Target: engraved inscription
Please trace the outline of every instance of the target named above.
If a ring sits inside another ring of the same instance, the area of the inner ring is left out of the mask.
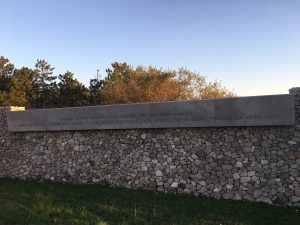
[[[13,112],[8,112],[8,123],[9,131],[29,131],[74,130],[111,129],[155,128],[190,127],[246,126],[293,125],[295,120],[294,115],[293,96],[287,95],[280,95],[276,96],[269,96],[251,97],[198,101],[188,101],[157,103],[151,103],[124,105],[81,107],[54,109],[36,110]]]
[[[184,121],[220,121],[227,120],[225,121],[242,120],[246,119],[249,120],[256,120],[272,118],[274,119],[278,118],[278,114],[270,114],[260,115],[256,114],[248,115],[236,115],[214,116],[205,116],[200,114],[192,113],[184,113],[180,114],[170,113],[163,113],[161,114],[127,114],[115,115],[110,117],[106,116],[92,117],[84,118],[86,117],[73,117],[75,118],[67,117],[62,117],[60,122],[48,122],[47,124],[50,126],[73,125],[79,125],[84,124],[88,125],[99,124],[130,124],[135,125],[141,123],[148,123],[148,124],[161,122],[164,123],[170,123]],[[31,127],[38,126],[43,124],[36,122],[22,121],[16,125],[19,127]]]

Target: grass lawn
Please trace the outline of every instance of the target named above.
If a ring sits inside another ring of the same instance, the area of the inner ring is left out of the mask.
[[[24,181],[8,179],[0,179],[0,225],[12,225],[17,224],[21,225],[68,224],[90,224],[101,225],[132,224],[141,225],[145,224],[162,225],[167,224],[180,225],[209,225],[213,224],[222,225],[228,224],[243,225],[268,225],[288,225],[300,225],[300,208],[282,207],[271,206],[261,203],[252,203],[240,201],[222,200],[218,200],[210,198],[158,193],[145,191],[135,190],[116,189],[94,185],[75,185],[44,182]]]

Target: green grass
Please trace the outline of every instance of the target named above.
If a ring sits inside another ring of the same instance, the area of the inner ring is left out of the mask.
[[[218,200],[210,198],[181,195],[165,194],[145,191],[135,190],[116,189],[94,185],[75,185],[44,182],[24,181],[8,179],[0,179],[0,225],[11,225],[18,224],[22,225],[71,224],[120,225],[132,224],[141,225],[145,224],[162,225],[168,224],[179,225],[186,225],[191,224],[196,225],[225,225],[229,224],[242,225],[281,225],[300,225],[300,208],[282,207],[271,206],[261,203],[252,203],[240,201],[222,200]]]

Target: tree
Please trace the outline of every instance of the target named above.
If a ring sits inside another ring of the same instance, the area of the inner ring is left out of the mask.
[[[107,72],[107,76],[102,82],[101,90],[104,100],[104,104],[129,103],[166,101],[183,100],[190,100],[212,98],[221,98],[234,96],[233,92],[228,90],[219,82],[207,82],[205,77],[197,73],[182,68],[177,71],[158,69],[154,67],[145,67],[139,66],[134,68],[124,63],[116,63],[118,62],[112,64],[112,70],[108,69]]]
[[[88,89],[76,79],[74,79],[74,74],[68,71],[66,73],[62,75],[60,74],[58,77],[59,81],[58,85],[59,95],[59,107],[70,107],[87,105],[88,103]]]
[[[8,77],[12,75],[14,69],[14,65],[10,63],[8,59],[3,56],[1,56],[0,59],[0,77]]]
[[[105,83],[105,81],[97,78],[95,79],[91,79],[90,82],[89,89],[90,97],[89,101],[90,105],[94,105],[103,104],[103,97],[104,99],[103,92],[103,87]]]
[[[49,63],[44,60],[36,60],[35,69],[24,67],[16,70],[6,57],[0,56],[0,105],[11,105],[9,104],[24,106],[28,108],[63,107],[103,104],[129,103],[186,100],[191,100],[213,98],[233,97],[236,94],[226,88],[218,81],[208,82],[207,78],[195,72],[182,68],[178,70],[165,70],[150,66],[148,67],[138,66],[134,68],[126,63],[112,63],[112,68],[107,69],[105,79],[91,79],[90,84],[88,89],[74,77],[74,74],[68,71],[59,75],[57,84],[56,79],[57,77],[53,75],[54,68]]]
[[[151,67],[145,68],[140,66],[134,69],[125,63],[112,63],[113,70],[107,70],[108,74],[107,78],[104,82],[103,88],[104,100],[104,104],[127,103],[143,102],[156,101],[165,101],[176,100],[180,92],[178,82],[173,78],[177,75],[172,71],[164,71]]]
[[[32,103],[35,98],[33,90],[33,82],[35,74],[35,73],[32,69],[25,67],[20,68],[22,69],[15,69],[13,74],[11,78],[11,101],[12,101],[14,105],[18,105],[25,106],[31,108]]]
[[[192,72],[184,68],[180,68],[177,72],[177,78],[180,83],[181,86],[184,94],[182,96],[184,97],[180,100],[198,100],[202,99],[221,98],[228,98],[236,96],[234,92],[229,90],[225,87],[224,87],[220,81],[209,82],[207,81],[207,77],[203,76],[196,72]]]
[[[37,99],[36,100],[37,107],[41,107],[46,108],[46,95],[48,99],[50,97],[55,93],[54,87],[55,88],[57,87],[53,81],[58,77],[52,75],[55,68],[50,65],[49,63],[44,60],[40,60],[38,59],[35,65],[35,80],[33,81],[34,85],[34,87],[33,91],[36,92]]]
[[[11,102],[9,94],[11,86],[11,76],[13,72],[14,68],[14,65],[10,63],[8,59],[2,56],[0,58],[0,103],[1,105],[6,104],[11,104]]]

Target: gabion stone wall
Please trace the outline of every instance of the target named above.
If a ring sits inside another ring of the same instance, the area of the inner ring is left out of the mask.
[[[260,201],[273,204],[300,206],[300,97],[300,91],[297,87],[289,91],[297,96],[295,104],[297,121],[295,126],[259,127],[209,128],[157,129],[81,131],[8,133],[7,128],[5,108],[1,108],[0,113],[0,177],[16,177],[24,179],[49,180],[62,182],[106,184],[111,186],[135,189],[139,188],[143,189],[227,198],[232,199],[243,199],[251,201]]]

